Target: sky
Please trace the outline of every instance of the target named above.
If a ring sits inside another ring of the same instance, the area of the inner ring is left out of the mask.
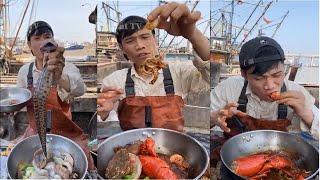
[[[102,8],[102,0],[37,0],[38,4],[36,11],[36,15],[32,16],[32,22],[36,20],[43,20],[48,22],[52,26],[56,39],[63,41],[67,41],[71,42],[76,41],[80,42],[85,41],[93,42],[94,38],[95,25],[88,23],[88,16],[98,3],[98,29],[101,29],[101,26],[105,25],[106,19],[105,13]],[[146,14],[158,6],[158,1],[145,0],[143,1],[119,1],[119,8],[122,13],[121,19],[129,15],[138,15],[146,17]],[[10,35],[12,36],[16,35],[17,25],[20,21],[23,10],[27,3],[27,0],[9,0],[10,8]],[[199,23],[209,19],[209,1],[202,1],[197,5],[196,10],[201,10],[203,19],[199,21]],[[18,37],[25,38],[28,25],[29,25],[29,19],[33,0],[31,0],[28,10]],[[206,22],[199,25],[199,29],[204,29],[206,25]],[[167,40],[169,41],[172,37],[168,35]],[[179,37],[174,41],[180,42]],[[207,36],[209,36],[209,27],[207,31]],[[112,6],[114,1],[109,1]],[[182,3],[185,1],[179,1]],[[160,34],[164,36],[166,34]],[[191,7],[190,2],[189,5]]]
[[[272,3],[272,4],[264,16],[273,23],[267,24],[262,20],[261,20],[258,27],[266,27],[280,22],[283,16],[289,11],[288,15],[282,24],[274,37],[283,48],[285,52],[303,54],[319,54],[319,1],[289,1],[279,0]],[[247,19],[255,6],[244,3],[243,4],[235,6],[234,24],[241,27]],[[213,19],[217,19],[221,14],[216,14],[217,10],[221,8],[222,6],[231,3],[224,1],[213,1],[212,5]],[[250,29],[261,14],[264,8],[263,6],[254,13],[246,28]],[[272,36],[276,26],[264,29],[263,32],[268,36]],[[248,36],[248,39],[255,37],[257,34],[257,27],[250,36]],[[245,2],[256,3],[259,1],[253,1],[243,0]],[[263,4],[265,5],[271,0],[263,0]],[[241,34],[237,40],[242,40],[244,36]],[[229,7],[228,11],[231,11]]]
[[[44,20],[50,24],[54,32],[55,38],[62,41],[67,41],[71,42],[75,41],[82,42],[86,41],[89,42],[93,42],[95,38],[95,25],[89,23],[88,18],[90,14],[94,9],[98,1],[92,0],[37,0],[38,4],[36,10],[36,14],[32,16],[33,18],[31,22],[38,20]],[[16,33],[17,28],[16,24],[21,21],[21,16],[25,6],[26,6],[27,0],[9,0],[10,24],[10,33],[13,37]],[[33,0],[31,0],[29,7],[20,31],[18,36],[25,39],[30,16],[31,9]]]
[[[279,22],[282,16],[289,10],[289,14],[275,36],[275,38],[282,46],[285,52],[309,54],[319,54],[319,2],[310,0],[304,1],[295,1],[279,0],[274,2],[266,13],[266,17],[274,23]],[[99,4],[98,13],[98,29],[105,24],[105,14],[101,6],[102,0],[37,0],[38,4],[34,20],[45,20],[51,25],[58,40],[67,41],[76,41],[80,42],[87,41],[92,42],[95,38],[95,25],[88,22],[89,13],[94,10],[96,4]],[[119,1],[119,7],[123,18],[129,15],[138,15],[146,17],[147,13],[158,5],[158,1],[142,0],[144,1]],[[10,5],[10,32],[12,36],[16,34],[17,24],[20,20],[22,12],[27,0],[8,0]],[[196,9],[201,11],[203,19],[198,22],[201,23],[209,18],[209,7],[213,11],[215,11],[231,1],[219,0],[210,2],[201,0]],[[253,5],[244,4],[235,6],[234,24],[241,26],[254,8]],[[30,14],[30,7],[19,34],[20,38],[25,38]],[[250,28],[253,23],[262,12],[263,8],[259,8],[254,15],[247,28]],[[263,30],[266,35],[271,36],[275,27]],[[257,33],[256,29],[247,39],[253,38]],[[202,23],[198,28],[204,30],[206,23]],[[250,3],[258,2],[257,0],[241,0]],[[262,20],[258,27],[266,27]],[[219,14],[212,15],[213,19],[217,18]],[[271,0],[263,0],[265,5]],[[180,42],[180,38],[176,38],[175,42]],[[209,30],[207,30],[206,35],[209,36]],[[161,33],[162,37],[166,34]],[[171,40],[170,36],[166,39]]]

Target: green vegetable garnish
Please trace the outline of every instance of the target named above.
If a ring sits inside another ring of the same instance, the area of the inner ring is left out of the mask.
[[[25,176],[24,174],[23,179],[29,179],[35,171],[35,168],[33,167],[27,167],[25,170]]]
[[[122,178],[124,179],[133,179],[133,175],[131,174],[132,175],[127,175]]]

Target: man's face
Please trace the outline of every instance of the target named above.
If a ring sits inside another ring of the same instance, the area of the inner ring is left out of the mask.
[[[243,76],[247,79],[249,85],[253,93],[258,96],[261,100],[268,101],[272,101],[272,100],[269,96],[272,92],[276,91],[280,91],[284,80],[285,74],[285,68],[283,63],[278,63],[275,67],[271,69],[264,74],[259,76],[260,75],[256,75],[250,74],[253,70],[253,68],[250,69],[245,72],[243,72]]]
[[[52,33],[48,32],[44,33],[40,34],[42,35],[32,35],[29,42],[28,41],[28,45],[30,49],[33,53],[33,54],[36,58],[37,59],[41,59],[42,61],[43,57],[43,53],[40,50],[40,48],[43,44],[46,39],[48,39],[53,38]]]
[[[123,51],[131,61],[137,65],[139,65],[143,63],[147,58],[151,58],[156,57],[154,56],[158,54],[158,51],[155,39],[151,31],[145,28],[142,29],[134,33],[130,36],[125,37],[122,41],[122,49]]]

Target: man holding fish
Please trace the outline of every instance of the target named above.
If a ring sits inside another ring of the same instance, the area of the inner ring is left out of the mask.
[[[86,86],[77,67],[71,63],[66,63],[63,55],[64,51],[64,47],[59,47],[54,40],[53,30],[49,24],[43,21],[38,21],[30,25],[27,34],[27,39],[28,45],[32,53],[35,57],[35,61],[22,66],[18,73],[17,86],[27,88],[33,93],[33,101],[31,100],[27,106],[27,116],[29,124],[21,140],[27,137],[38,133],[41,141],[45,140],[45,132],[61,135],[71,139],[80,145],[86,154],[89,164],[89,170],[94,170],[95,168],[87,144],[88,140],[88,136],[84,134],[83,130],[72,121],[69,99],[83,95],[86,90]],[[38,79],[40,80],[45,68],[50,73],[52,73],[52,87],[51,84],[51,80],[46,82],[39,82]],[[38,96],[39,88],[48,97]],[[51,51],[44,52],[44,47],[51,49]],[[42,105],[45,107],[37,107]]]
[[[197,11],[190,11],[187,5],[174,2],[171,2],[160,6],[153,10],[149,15],[147,19],[137,16],[130,16],[122,20],[117,27],[116,37],[119,45],[123,52],[125,58],[134,63],[132,67],[116,71],[104,78],[103,82],[102,91],[98,98],[99,107],[98,112],[102,120],[107,119],[113,110],[117,112],[122,130],[149,127],[165,128],[179,131],[183,131],[184,123],[182,112],[184,104],[183,100],[187,95],[191,87],[194,86],[191,82],[202,83],[209,86],[210,69],[209,58],[209,41],[195,25],[201,17],[201,13]],[[182,36],[190,41],[194,49],[199,56],[195,58],[192,65],[181,63],[164,63],[163,55],[159,53],[159,50],[157,46],[154,28],[164,29],[169,34],[176,36]]]
[[[295,132],[308,131],[315,139],[319,139],[319,109],[314,105],[315,100],[305,88],[289,80],[285,79],[285,66],[284,62],[285,58],[284,53],[280,45],[274,39],[267,37],[257,37],[248,41],[242,47],[239,56],[239,60],[242,76],[231,77],[217,85],[211,92],[211,127],[216,126],[215,130],[224,131],[225,134],[229,134],[237,129],[239,130],[239,125],[234,125],[238,118],[249,120],[256,125],[255,129],[271,129]],[[244,122],[244,126],[249,125]]]

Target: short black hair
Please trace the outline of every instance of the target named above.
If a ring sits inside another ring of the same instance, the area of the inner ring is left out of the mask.
[[[144,18],[139,16],[128,16],[119,23],[116,30],[116,35],[117,41],[121,46],[122,41],[124,38],[129,36],[140,30],[144,27],[147,22],[147,19]],[[155,32],[156,31],[152,30],[152,34],[155,34]]]
[[[54,36],[53,31],[51,27],[47,22],[43,21],[37,21],[33,23],[29,26],[27,33],[27,41],[29,42],[31,40],[31,36],[36,35],[40,35],[44,33],[47,33],[48,32],[52,34],[53,37],[53,34]]]
[[[250,40],[243,45],[240,52],[239,57],[239,61],[241,70],[245,70],[245,71],[252,68],[253,66],[254,70],[249,74],[259,75],[262,75],[271,69],[275,67],[280,63],[284,63],[285,57],[284,52],[281,46],[273,39],[269,37],[264,36],[260,36]]]

